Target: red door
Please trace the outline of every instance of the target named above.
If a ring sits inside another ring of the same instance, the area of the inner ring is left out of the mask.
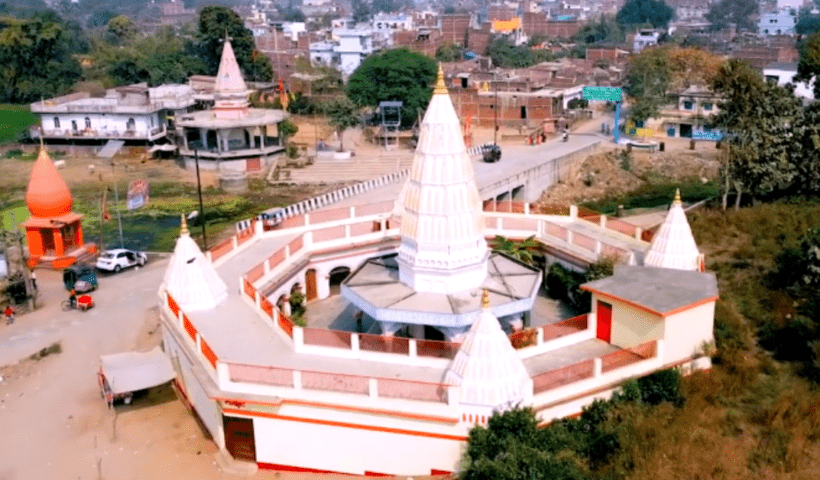
[[[255,439],[252,419],[246,418],[223,416],[223,424],[226,448],[233,458],[237,460],[256,461],[255,448]]]
[[[597,303],[597,338],[607,342],[611,342],[612,305],[599,301]]]
[[[317,288],[316,269],[309,269],[306,273],[306,301],[312,301],[318,297]]]

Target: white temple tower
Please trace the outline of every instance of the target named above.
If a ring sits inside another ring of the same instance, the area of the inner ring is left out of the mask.
[[[644,258],[644,266],[682,270],[703,271],[703,255],[699,252],[684,211],[678,189],[665,219],[652,239],[648,250]]]
[[[166,290],[184,311],[188,312],[213,309],[227,298],[227,286],[217,273],[211,263],[202,253],[195,241],[191,238],[183,215],[181,219],[181,231],[164,277],[160,291]]]
[[[231,119],[236,120],[248,117],[249,109],[248,95],[251,93],[247,87],[233,51],[229,38],[225,39],[217,75],[215,80],[214,91],[215,104],[213,108],[215,117],[221,119]]]
[[[481,203],[470,158],[463,141],[461,126],[448,93],[440,67],[437,84],[422,123],[413,165],[400,199],[403,209],[398,263],[401,282],[419,292],[450,293],[478,288],[487,277],[488,248],[483,234],[484,228]]]

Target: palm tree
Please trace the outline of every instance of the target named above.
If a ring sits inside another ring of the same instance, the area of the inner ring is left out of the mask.
[[[534,261],[532,253],[532,249],[539,247],[539,243],[535,239],[535,235],[532,235],[523,240],[518,241],[509,239],[500,235],[496,235],[495,242],[494,251],[502,253],[524,263],[532,265]]]

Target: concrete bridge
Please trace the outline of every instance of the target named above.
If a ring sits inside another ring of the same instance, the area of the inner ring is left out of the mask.
[[[597,152],[602,143],[602,139],[595,135],[571,135],[567,142],[554,140],[538,146],[519,145],[503,147],[502,159],[496,163],[486,163],[480,160],[474,163],[474,169],[476,173],[476,181],[482,200],[515,201],[533,202],[537,200],[545,189],[561,180],[565,181],[574,176],[583,160],[589,155]]]
[[[586,157],[598,151],[605,140],[595,134],[573,134],[566,142],[556,139],[537,146],[521,145],[502,146],[502,160],[492,163],[482,162],[479,147],[468,150],[474,160],[473,164],[476,175],[476,181],[482,200],[535,202],[544,190],[559,181],[566,181],[573,177]],[[371,179],[282,208],[275,208],[268,212],[278,217],[288,217],[327,207],[355,205],[397,199],[412,162],[412,158],[386,160],[389,164],[402,167],[398,170],[391,169],[390,173],[380,174],[375,170],[369,175]],[[304,180],[321,181],[327,175],[343,176],[353,166],[343,162],[327,162],[323,167],[330,167],[327,172],[313,166],[302,173]],[[250,225],[250,219],[236,224],[240,231]],[[357,169],[363,168],[366,163],[355,160],[352,164],[358,163]],[[297,182],[303,180],[291,178]]]

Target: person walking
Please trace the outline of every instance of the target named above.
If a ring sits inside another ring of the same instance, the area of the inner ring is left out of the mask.
[[[30,272],[30,277],[31,283],[33,290],[37,290],[36,277],[36,273],[34,269],[31,269]]]
[[[5,317],[7,326],[8,325],[10,325],[14,323],[14,319],[15,313],[14,309],[12,308],[10,304],[8,304],[4,312]]]

